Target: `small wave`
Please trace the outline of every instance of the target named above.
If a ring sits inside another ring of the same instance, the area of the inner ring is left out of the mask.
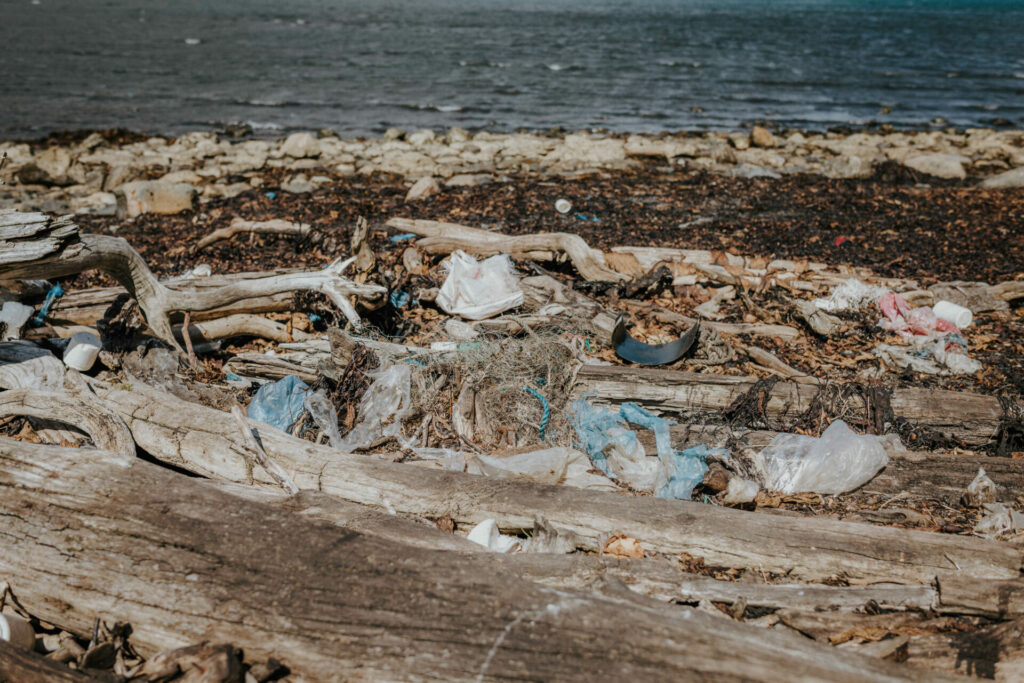
[[[655,62],[659,65],[673,68],[682,67],[698,68],[702,66],[701,61],[690,61],[666,59],[660,59]]]
[[[283,125],[272,122],[264,122],[249,120],[244,121],[244,123],[250,126],[255,131],[274,131],[283,129]]]
[[[549,70],[556,72],[567,71],[572,72],[583,71],[587,70],[585,66],[577,65],[565,65],[556,63],[543,65]]]
[[[1020,79],[1024,79],[1024,72],[1016,72],[1013,74],[1013,78]]]
[[[507,62],[499,62],[488,60],[460,60],[458,63],[460,67],[472,67],[495,68],[508,68],[511,64]]]
[[[199,45],[202,41],[198,38],[188,38],[184,39],[184,44],[191,46]]]
[[[393,105],[401,108],[422,111],[434,111],[446,113],[465,111],[462,106],[453,104],[447,105],[423,104],[409,104],[403,103],[401,104]]]

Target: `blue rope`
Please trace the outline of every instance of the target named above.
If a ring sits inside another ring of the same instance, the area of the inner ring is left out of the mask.
[[[41,326],[43,323],[53,302],[65,292],[59,283],[53,285],[47,294],[40,310],[32,320],[33,326]]]
[[[534,396],[542,402],[543,406],[543,415],[539,427],[539,432],[542,442],[546,440],[545,433],[550,416],[550,408],[548,403],[544,396],[540,394],[537,390],[529,386],[524,386],[523,389]]]
[[[423,363],[414,359],[405,359],[405,363],[406,362],[410,364],[418,366],[422,368],[427,368],[427,366]]]

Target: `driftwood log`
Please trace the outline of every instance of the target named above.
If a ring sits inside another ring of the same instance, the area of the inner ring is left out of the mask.
[[[21,650],[0,639],[0,681],[7,683],[36,682],[59,683],[96,683],[97,679],[85,673],[73,670],[64,665],[45,658],[41,655]]]
[[[531,529],[537,516],[576,534],[584,548],[600,549],[607,538],[617,532],[638,538],[651,550],[672,554],[686,552],[714,566],[751,567],[816,581],[840,576],[855,584],[876,581],[928,584],[937,576],[963,572],[978,578],[1009,579],[1018,577],[1023,551],[997,542],[827,520],[768,516],[688,502],[635,497],[425,469],[348,454],[300,440],[251,420],[270,458],[285,469],[300,489],[314,489],[354,502],[385,507],[403,513],[437,520],[447,515],[460,525],[475,524],[494,517],[503,529]],[[139,446],[158,460],[212,478],[276,488],[276,483],[252,465],[237,429],[225,428],[226,413],[179,400],[163,392],[133,382],[131,391],[110,387],[97,390],[107,405],[124,419]]]
[[[515,256],[535,258],[549,254],[565,254],[581,276],[588,281],[607,281],[614,282],[622,280],[624,276],[607,267],[602,251],[593,249],[578,235],[566,233],[546,233],[512,236],[457,224],[417,219],[392,218],[386,225],[399,232],[412,233],[420,236],[417,245],[429,253],[442,253],[447,254],[459,249],[481,256],[487,256],[503,253]]]
[[[0,263],[0,278],[13,279],[54,278],[92,270],[99,270],[111,276],[136,299],[154,333],[168,343],[178,346],[171,329],[170,315],[172,311],[201,311],[213,309],[246,299],[265,297],[301,290],[317,291],[325,294],[356,326],[361,321],[349,297],[356,296],[378,298],[386,291],[378,285],[358,284],[341,275],[349,262],[337,262],[322,270],[287,274],[237,282],[208,290],[172,290],[156,279],[143,259],[124,239],[109,236],[76,234],[81,248],[66,248],[35,260]],[[0,213],[0,235],[11,222],[19,226],[25,213]]]
[[[757,378],[702,374],[649,368],[587,365],[580,370],[573,393],[577,397],[592,391],[603,401],[614,403],[632,401],[656,410],[670,413],[691,412],[721,412],[756,385]],[[904,417],[911,425],[929,430],[971,446],[983,446],[992,441],[998,433],[1003,412],[998,399],[992,396],[942,390],[908,388],[894,390],[888,401],[894,417]],[[798,417],[806,411],[819,392],[820,387],[779,381],[762,400],[765,414],[770,418]],[[868,419],[861,401],[859,419]]]
[[[257,234],[255,233],[296,235],[302,237],[309,234],[311,230],[310,224],[296,223],[279,219],[274,219],[266,221],[250,221],[240,218],[236,218],[226,227],[217,229],[200,239],[195,246],[195,250],[198,251],[216,242],[228,239],[239,233]]]
[[[365,536],[225,494],[147,462],[103,451],[82,451],[24,444],[0,438],[0,511],[7,521],[0,530],[5,552],[0,555],[0,573],[11,577],[19,602],[38,617],[74,632],[89,632],[95,618],[132,622],[134,646],[145,655],[204,640],[235,643],[253,658],[275,657],[290,668],[296,680],[325,680],[334,678],[484,680],[513,677],[578,680],[600,677],[790,680],[943,680],[895,664],[834,650],[788,634],[766,631],[689,610],[545,588],[500,572],[465,566],[447,554],[416,549]]]

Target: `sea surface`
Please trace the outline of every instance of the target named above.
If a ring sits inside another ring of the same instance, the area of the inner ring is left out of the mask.
[[[762,120],[808,129],[888,123],[897,126],[1024,126],[1024,0],[891,0],[0,0],[0,138],[31,138],[56,130],[121,127],[165,135],[247,121],[259,135],[280,135],[293,130],[330,128],[343,135],[375,135],[389,127],[494,129],[605,128],[620,131],[727,129]]]

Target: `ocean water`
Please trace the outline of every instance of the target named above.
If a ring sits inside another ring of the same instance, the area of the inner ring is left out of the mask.
[[[0,0],[0,137],[35,137],[53,130],[120,127],[168,135],[243,120],[265,135],[280,135],[292,130],[330,128],[344,135],[376,134],[391,126],[406,128],[606,128],[619,131],[726,129],[762,119],[808,129],[876,122],[904,126],[926,125],[939,117],[954,126],[1024,125],[1024,1],[856,0]]]

